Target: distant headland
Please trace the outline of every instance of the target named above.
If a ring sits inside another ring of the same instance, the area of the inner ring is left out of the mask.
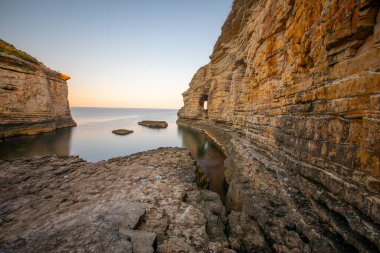
[[[9,137],[17,135],[28,135],[51,131],[58,128],[74,126],[77,125],[72,118],[69,106],[67,81],[71,76],[49,69],[35,58],[24,52],[17,49],[12,45],[0,39],[0,134],[0,138]]]

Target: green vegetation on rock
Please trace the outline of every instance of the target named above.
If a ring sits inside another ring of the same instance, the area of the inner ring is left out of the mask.
[[[0,52],[3,52],[7,54],[13,55],[19,58],[32,63],[39,64],[38,60],[37,59],[22,51],[17,49],[13,45],[6,42],[0,39]]]

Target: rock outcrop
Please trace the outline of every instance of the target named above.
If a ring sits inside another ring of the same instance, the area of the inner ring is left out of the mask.
[[[68,101],[68,89],[66,81],[71,77],[52,70],[46,67],[28,54],[18,50],[11,45],[1,40],[0,41],[0,138],[8,137],[16,135],[34,134],[51,131],[57,128],[69,127],[76,125],[72,118]]]
[[[75,156],[55,156],[27,158],[5,161],[0,161],[0,252],[139,252],[143,253],[154,252],[232,252],[228,247],[228,242],[224,233],[226,222],[225,209],[217,193],[206,190],[198,189],[196,182],[196,163],[185,148],[161,148],[124,157],[120,157],[96,163],[89,163]]]
[[[231,12],[224,25],[211,57],[211,62],[196,73],[187,91],[183,93],[184,105],[178,113],[180,124],[190,125],[208,133],[222,145],[227,152],[226,175],[229,185],[227,196],[228,222],[228,235],[231,248],[241,252],[267,251],[284,252],[378,252],[380,248],[380,26],[379,1],[367,0],[358,1],[354,0],[303,1],[299,0],[235,0]],[[207,100],[207,110],[203,105]]]

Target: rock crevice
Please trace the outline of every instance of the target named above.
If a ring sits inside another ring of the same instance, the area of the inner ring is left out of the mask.
[[[162,148],[94,163],[90,163],[74,156],[57,156],[25,158],[0,162],[0,182],[2,186],[0,190],[0,252],[60,252],[64,251],[105,252],[230,252],[228,241],[224,233],[226,218],[226,211],[217,193],[200,189],[196,186],[196,163],[187,150],[179,148]]]

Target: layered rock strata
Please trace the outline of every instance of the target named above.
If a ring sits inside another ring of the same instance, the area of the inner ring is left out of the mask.
[[[187,91],[183,93],[184,105],[179,112],[180,123],[192,126],[207,132],[225,148],[227,154],[226,167],[226,177],[229,183],[227,198],[229,241],[233,249],[243,252],[264,251],[287,252],[345,252],[349,251],[376,252],[380,250],[380,31],[379,2],[367,0],[329,1],[273,0],[263,1],[235,0],[231,12],[224,25],[211,57],[211,62],[196,73]]]
[[[66,81],[71,77],[52,70],[48,68],[29,55],[16,49],[12,45],[0,40],[0,138],[8,137],[16,135],[33,134],[51,131],[57,128],[73,126],[76,125],[71,116],[68,99],[68,89]]]
[[[198,189],[196,179],[196,165],[188,150],[178,148],[162,148],[158,149],[96,163],[89,163],[77,157],[71,156],[53,156],[0,161],[0,197],[1,201],[0,212],[0,252],[143,252],[232,252],[228,247],[228,242],[224,233],[226,222],[225,209],[217,194],[207,190]]]

